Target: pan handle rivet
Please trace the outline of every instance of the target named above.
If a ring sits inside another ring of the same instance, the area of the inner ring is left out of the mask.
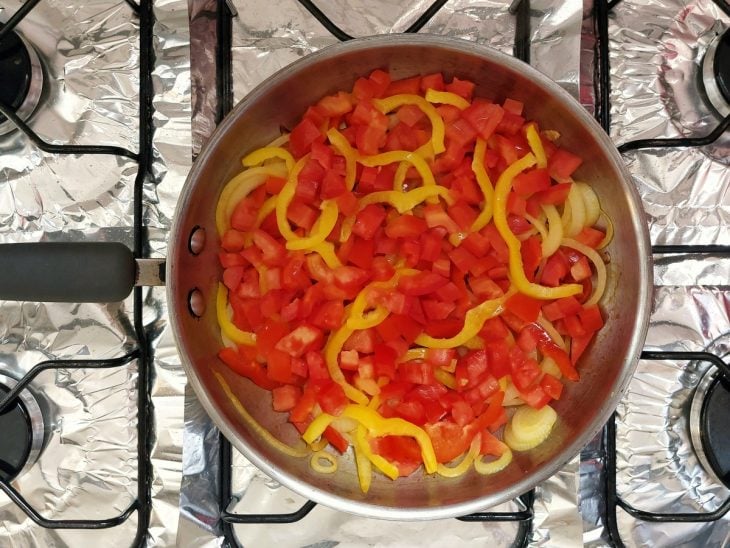
[[[193,317],[198,318],[202,317],[205,312],[205,301],[202,293],[199,289],[195,288],[188,293],[188,309],[190,313]]]
[[[206,237],[206,230],[198,225],[196,225],[191,231],[188,243],[188,248],[192,255],[197,255],[201,253],[205,245]]]

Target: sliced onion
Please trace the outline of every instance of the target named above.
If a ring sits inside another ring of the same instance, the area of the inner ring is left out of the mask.
[[[588,259],[592,261],[596,269],[597,279],[592,296],[584,303],[589,306],[598,303],[602,296],[605,290],[607,277],[605,263],[598,253],[593,249],[579,242],[568,238],[564,238],[561,245],[574,249],[585,255]]]
[[[549,257],[558,249],[563,238],[563,226],[560,215],[554,205],[542,205],[542,208],[546,215],[548,224],[548,237],[542,240],[542,251],[543,257]]]
[[[549,357],[545,357],[542,361],[540,365],[543,373],[549,374],[559,379],[563,376],[557,364],[553,359]]]
[[[548,236],[548,230],[546,226],[543,221],[530,215],[529,213],[525,213],[525,218],[528,220],[541,236],[542,240],[545,241]]]
[[[565,342],[562,337],[552,323],[540,312],[538,318],[537,322],[547,333],[556,345],[557,344],[560,348],[565,349],[566,347]]]
[[[606,211],[601,210],[601,215],[606,221],[606,232],[605,236],[603,240],[597,247],[599,250],[604,248],[612,241],[614,234],[614,228],[613,223],[611,219],[605,212]]]
[[[584,226],[592,226],[597,222],[601,212],[600,203],[598,198],[591,186],[585,183],[574,183],[578,186],[585,205],[585,214]]]
[[[570,217],[568,223],[563,222],[563,227],[566,235],[570,237],[576,236],[582,230],[585,225],[586,213],[585,204],[581,192],[576,183],[571,186],[567,201],[569,205]]]
[[[222,375],[215,371],[212,372],[221,386],[225,395],[231,402],[236,410],[244,421],[260,436],[276,449],[285,454],[292,457],[303,457],[309,454],[309,450],[305,447],[299,448],[292,447],[279,440],[257,422],[252,415],[248,412],[232,390]]]
[[[504,442],[512,449],[518,451],[526,451],[538,446],[547,439],[557,419],[557,414],[548,404],[540,409],[536,409],[528,406],[519,407],[504,430]]]
[[[512,462],[513,456],[512,451],[511,451],[508,446],[500,457],[494,460],[487,462],[482,461],[483,456],[479,456],[474,462],[474,467],[477,473],[484,475],[490,475],[499,472],[508,466]]]
[[[472,441],[469,450],[462,460],[457,465],[450,467],[443,464],[438,464],[437,469],[437,473],[443,477],[454,478],[461,476],[468,471],[475,458],[478,454],[481,443],[481,435],[477,435]]]
[[[312,454],[310,461],[310,465],[313,470],[319,473],[330,474],[335,473],[338,468],[337,457],[326,451],[319,451]]]

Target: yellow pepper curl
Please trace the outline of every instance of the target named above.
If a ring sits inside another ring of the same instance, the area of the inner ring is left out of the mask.
[[[216,297],[216,307],[217,319],[223,333],[227,337],[232,341],[237,344],[252,346],[256,344],[256,336],[254,333],[243,331],[236,326],[231,320],[228,315],[227,306],[227,300],[228,292],[226,287],[219,282]]]
[[[327,132],[327,136],[330,142],[340,155],[345,158],[346,166],[345,184],[348,191],[352,190],[355,184],[357,152],[352,148],[346,138],[335,128],[330,128]]]
[[[338,360],[339,354],[345,342],[354,331],[344,326],[331,334],[325,346],[324,352],[325,360],[331,379],[342,387],[345,394],[349,399],[363,405],[368,404],[368,398],[364,393],[347,382],[339,366]]]
[[[541,169],[547,167],[547,160],[540,136],[538,134],[534,124],[530,124],[527,128],[526,133],[526,137],[530,148],[536,159],[537,167]]]
[[[369,307],[368,297],[370,292],[376,289],[389,289],[391,290],[395,288],[401,276],[417,274],[418,270],[401,268],[397,270],[389,280],[375,282],[371,282],[360,291],[353,301],[346,322],[346,327],[351,330],[358,330],[370,328],[380,324],[390,314],[386,308],[377,306],[370,312],[366,316],[365,311]]]
[[[348,404],[339,416],[353,419],[365,427],[371,436],[378,437],[393,435],[413,437],[419,444],[426,473],[433,473],[437,471],[438,465],[432,443],[427,433],[422,429],[414,424],[400,418],[384,418],[376,411],[364,405]],[[324,431],[336,417],[323,413],[312,421],[302,436],[306,443],[311,443],[322,435]]]
[[[397,467],[378,454],[373,453],[367,438],[367,430],[364,425],[358,424],[355,434],[355,445],[356,451],[360,451],[366,459],[370,462],[384,474],[394,481],[399,475]],[[358,473],[361,485],[366,493],[365,485],[369,486],[370,477],[364,478]]]
[[[239,201],[244,198],[252,191],[265,182],[269,176],[282,177],[286,177],[287,172],[285,163],[281,162],[275,164],[251,168],[240,173],[231,179],[223,189],[217,203],[215,215],[216,221],[216,229],[221,237],[230,227],[230,217]]]
[[[242,165],[245,167],[250,167],[259,165],[269,159],[276,158],[284,160],[286,166],[289,171],[293,169],[295,164],[293,156],[284,148],[273,146],[267,146],[253,151],[242,159]]]
[[[398,212],[402,214],[411,210],[419,204],[429,198],[439,196],[449,205],[453,205],[453,199],[448,189],[439,185],[419,187],[408,192],[392,191],[378,191],[370,193],[363,197],[359,202],[360,208],[373,203],[382,202],[388,203],[395,208]]]
[[[493,185],[488,175],[484,165],[484,158],[487,144],[485,140],[481,138],[477,138],[472,163],[472,169],[476,177],[477,182],[484,196],[484,201],[482,209],[478,216],[474,221],[471,227],[472,232],[478,231],[488,224],[492,217],[493,212],[494,192]]]
[[[425,98],[429,103],[447,104],[455,107],[461,110],[464,110],[470,106],[470,103],[462,97],[454,93],[450,92],[439,91],[432,89],[428,89],[425,94]]]
[[[335,253],[333,244],[326,241],[310,247],[310,251],[318,253],[323,259],[328,267],[332,269],[342,266],[341,262]]]
[[[485,321],[500,314],[503,310],[503,304],[509,294],[499,298],[485,301],[479,305],[467,311],[465,317],[464,326],[461,331],[452,337],[448,338],[434,338],[424,333],[420,334],[415,340],[416,343],[422,346],[433,348],[454,348],[463,345],[468,341],[477,335],[482,328]]]
[[[436,109],[427,100],[420,96],[413,94],[401,94],[381,99],[376,99],[373,102],[378,109],[385,114],[403,105],[409,104],[418,106],[426,115],[431,123],[432,127],[431,142],[435,153],[438,154],[445,151],[444,139],[445,131],[443,120]]]
[[[578,284],[567,284],[552,288],[529,282],[524,272],[524,267],[520,251],[521,243],[508,226],[506,204],[514,177],[526,169],[535,165],[536,161],[534,154],[529,153],[508,167],[498,179],[494,195],[494,222],[497,229],[509,248],[509,265],[510,279],[519,292],[537,299],[548,300],[566,297],[582,293],[582,286]]]
[[[337,222],[339,211],[337,204],[332,200],[324,200],[321,205],[322,214],[315,223],[309,236],[286,242],[286,248],[290,250],[308,250],[323,242],[331,232]]]
[[[369,167],[374,167],[386,165],[397,162],[409,162],[415,167],[422,179],[424,186],[432,186],[436,185],[434,177],[428,165],[420,155],[414,152],[406,151],[392,151],[370,156],[358,156],[358,162]]]

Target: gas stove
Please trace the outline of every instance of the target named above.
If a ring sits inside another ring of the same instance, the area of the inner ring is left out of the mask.
[[[730,540],[730,438],[722,420],[730,402],[730,116],[730,6],[722,0],[523,1],[470,0],[389,2],[365,0],[343,4],[329,0],[216,0],[114,1],[34,0],[4,2],[0,12],[0,218],[0,242],[117,240],[133,249],[136,257],[165,256],[170,219],[191,160],[232,105],[274,71],[309,53],[350,37],[397,32],[425,32],[480,42],[521,58],[553,78],[592,112],[618,145],[641,194],[649,218],[655,265],[654,309],[645,349],[630,389],[606,427],[562,472],[514,501],[461,518],[430,523],[386,522],[354,517],[306,501],[261,474],[218,433],[187,386],[168,326],[164,290],[138,287],[124,302],[105,305],[0,302],[0,428],[7,435],[0,451],[0,546],[71,546],[110,541],[115,545],[214,546],[452,545],[725,546]]]

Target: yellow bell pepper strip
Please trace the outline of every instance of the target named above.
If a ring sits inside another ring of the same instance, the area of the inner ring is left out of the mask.
[[[326,241],[311,247],[310,251],[318,253],[322,258],[327,266],[332,269],[342,266],[341,262],[335,253],[333,244]]]
[[[470,106],[470,103],[462,97],[452,92],[439,91],[429,88],[425,94],[425,98],[429,103],[446,104],[456,107],[460,110],[464,110]]]
[[[357,317],[349,317],[346,323],[347,327],[354,330],[362,330],[377,326],[387,318],[389,314],[389,310],[379,306],[366,314],[364,313]]]
[[[339,416],[354,419],[365,428],[371,436],[378,437],[393,435],[413,437],[419,443],[426,473],[435,473],[438,465],[431,440],[426,432],[421,428],[401,418],[384,418],[376,411],[364,405],[348,404]],[[335,417],[323,413],[312,421],[302,436],[306,443],[310,443],[320,436]]]
[[[366,435],[368,430],[361,424],[359,424],[355,432],[355,447],[361,451],[368,460],[370,462],[384,474],[392,480],[396,480],[399,475],[399,472],[396,466],[391,463],[381,456],[372,452],[369,442]]]
[[[484,160],[487,144],[485,140],[481,138],[477,138],[471,167],[476,177],[477,183],[481,190],[484,196],[484,203],[478,216],[474,221],[471,227],[471,231],[475,232],[480,230],[489,223],[493,215],[494,197],[494,188],[485,168],[484,164]]]
[[[475,350],[478,349],[483,349],[485,346],[483,339],[478,336],[476,336],[471,339],[465,342],[464,345],[466,348]]]
[[[394,190],[399,191],[404,191],[404,183],[410,164],[407,162],[401,162],[398,167],[394,176]],[[426,161],[433,161],[435,156],[433,150],[430,140],[423,145],[415,150],[413,152],[422,158]]]
[[[318,253],[323,259],[329,268],[334,269],[343,265],[335,253],[333,243],[325,241],[310,248],[310,251]]]
[[[327,132],[327,136],[330,142],[340,155],[345,158],[346,166],[345,184],[348,191],[352,190],[355,184],[357,152],[351,147],[347,139],[335,128],[330,128]]]
[[[404,151],[391,151],[371,156],[358,156],[358,162],[369,167],[374,167],[386,165],[397,162],[409,162],[415,167],[422,179],[423,186],[437,186],[434,177],[426,161],[420,156],[414,152]]]
[[[224,335],[237,344],[252,346],[256,344],[256,334],[243,331],[233,324],[228,315],[227,304],[227,298],[228,292],[226,286],[219,282],[216,297],[216,310],[218,323]]]
[[[364,329],[378,325],[390,314],[386,308],[377,306],[370,312],[366,316],[365,311],[369,305],[368,297],[370,292],[377,289],[388,289],[393,290],[396,286],[401,276],[406,275],[414,275],[419,273],[417,269],[398,268],[390,279],[382,281],[371,282],[362,289],[355,298],[350,306],[345,325],[352,331]]]
[[[502,313],[505,300],[514,293],[511,291],[501,297],[494,299],[485,301],[473,308],[467,311],[465,315],[464,326],[459,333],[449,338],[434,338],[422,332],[415,340],[415,343],[422,346],[432,348],[454,348],[463,345],[468,341],[477,335],[482,328],[485,321]]]
[[[265,218],[276,208],[277,196],[271,196],[266,199],[259,210],[254,224],[254,228],[259,228]],[[245,245],[246,247],[250,246],[253,240],[252,232],[250,232],[245,234]]]
[[[434,376],[436,380],[445,386],[453,390],[456,390],[456,380],[454,375],[446,371],[440,367],[434,367]]]
[[[230,217],[239,201],[259,186],[264,183],[269,176],[282,177],[286,177],[287,173],[285,164],[283,162],[274,164],[247,169],[234,177],[228,182],[222,191],[216,207],[216,228],[221,237],[230,227]]]
[[[425,360],[426,353],[428,349],[424,348],[416,347],[418,348],[409,348],[403,356],[398,360],[400,363],[409,361],[418,360]]]
[[[271,196],[265,200],[260,209],[257,216],[255,223],[255,227],[258,228],[266,217],[275,210],[277,201],[277,196]]]
[[[368,397],[361,391],[347,382],[339,366],[338,359],[342,347],[353,331],[346,326],[342,326],[336,331],[330,334],[324,350],[324,355],[329,374],[333,381],[340,385],[349,399],[363,405],[368,404]]]
[[[284,160],[288,171],[294,169],[295,161],[292,155],[284,148],[273,146],[267,146],[253,151],[242,159],[242,163],[244,167],[250,167],[260,165],[265,161],[274,158]]]
[[[287,241],[286,248],[290,250],[307,250],[325,241],[333,229],[338,219],[339,211],[337,204],[334,200],[324,200],[320,206],[322,213],[315,223],[309,235],[305,237]]]
[[[275,208],[277,224],[280,234],[287,240],[294,240],[299,237],[292,231],[287,218],[287,209],[294,197],[299,174],[306,164],[309,158],[309,153],[296,162],[295,166],[289,173],[286,183],[279,193]]]
[[[530,148],[535,157],[538,168],[542,169],[547,167],[547,158],[539,135],[535,127],[535,124],[529,124],[526,131],[526,137]]]
[[[224,335],[237,344],[244,344],[248,346],[254,346],[256,343],[256,334],[238,329],[228,316],[228,291],[225,285],[219,282],[215,300],[215,310],[218,317],[218,325],[220,325]]]
[[[297,458],[305,457],[309,454],[309,450],[305,447],[300,448],[292,447],[282,442],[271,434],[268,430],[258,423],[255,419],[244,407],[224,378],[220,373],[213,371],[213,374],[220,385],[225,395],[231,402],[236,410],[246,423],[260,436],[276,449],[281,452],[289,456]]]
[[[452,478],[460,477],[461,476],[468,471],[479,452],[481,440],[481,436],[477,435],[471,442],[469,450],[460,463],[452,467],[445,466],[444,464],[438,464],[437,473],[443,477]]]
[[[443,120],[436,109],[424,98],[414,94],[398,94],[386,98],[373,100],[374,105],[385,114],[399,107],[407,104],[416,105],[424,112],[431,122],[432,127],[431,142],[435,153],[438,154],[445,151],[444,139],[445,131]]]
[[[529,153],[508,167],[500,176],[497,182],[494,195],[494,220],[495,226],[509,248],[509,269],[511,281],[519,292],[537,299],[550,300],[576,295],[582,292],[582,286],[578,284],[567,284],[552,288],[529,282],[525,274],[523,263],[520,251],[521,243],[512,232],[507,222],[507,212],[506,208],[507,198],[512,186],[512,181],[516,175],[535,164],[536,160],[533,154]]]
[[[407,192],[394,191],[381,191],[371,192],[359,200],[359,208],[362,208],[370,204],[380,202],[384,202],[388,203],[396,209],[399,213],[403,214],[411,210],[422,202],[430,198],[440,196],[449,205],[453,205],[453,198],[447,188],[439,185],[427,186],[419,187]]]
[[[366,453],[361,449],[356,440],[353,446],[358,479],[361,489],[364,493],[368,493],[372,479],[372,467],[371,462],[368,458]]]

